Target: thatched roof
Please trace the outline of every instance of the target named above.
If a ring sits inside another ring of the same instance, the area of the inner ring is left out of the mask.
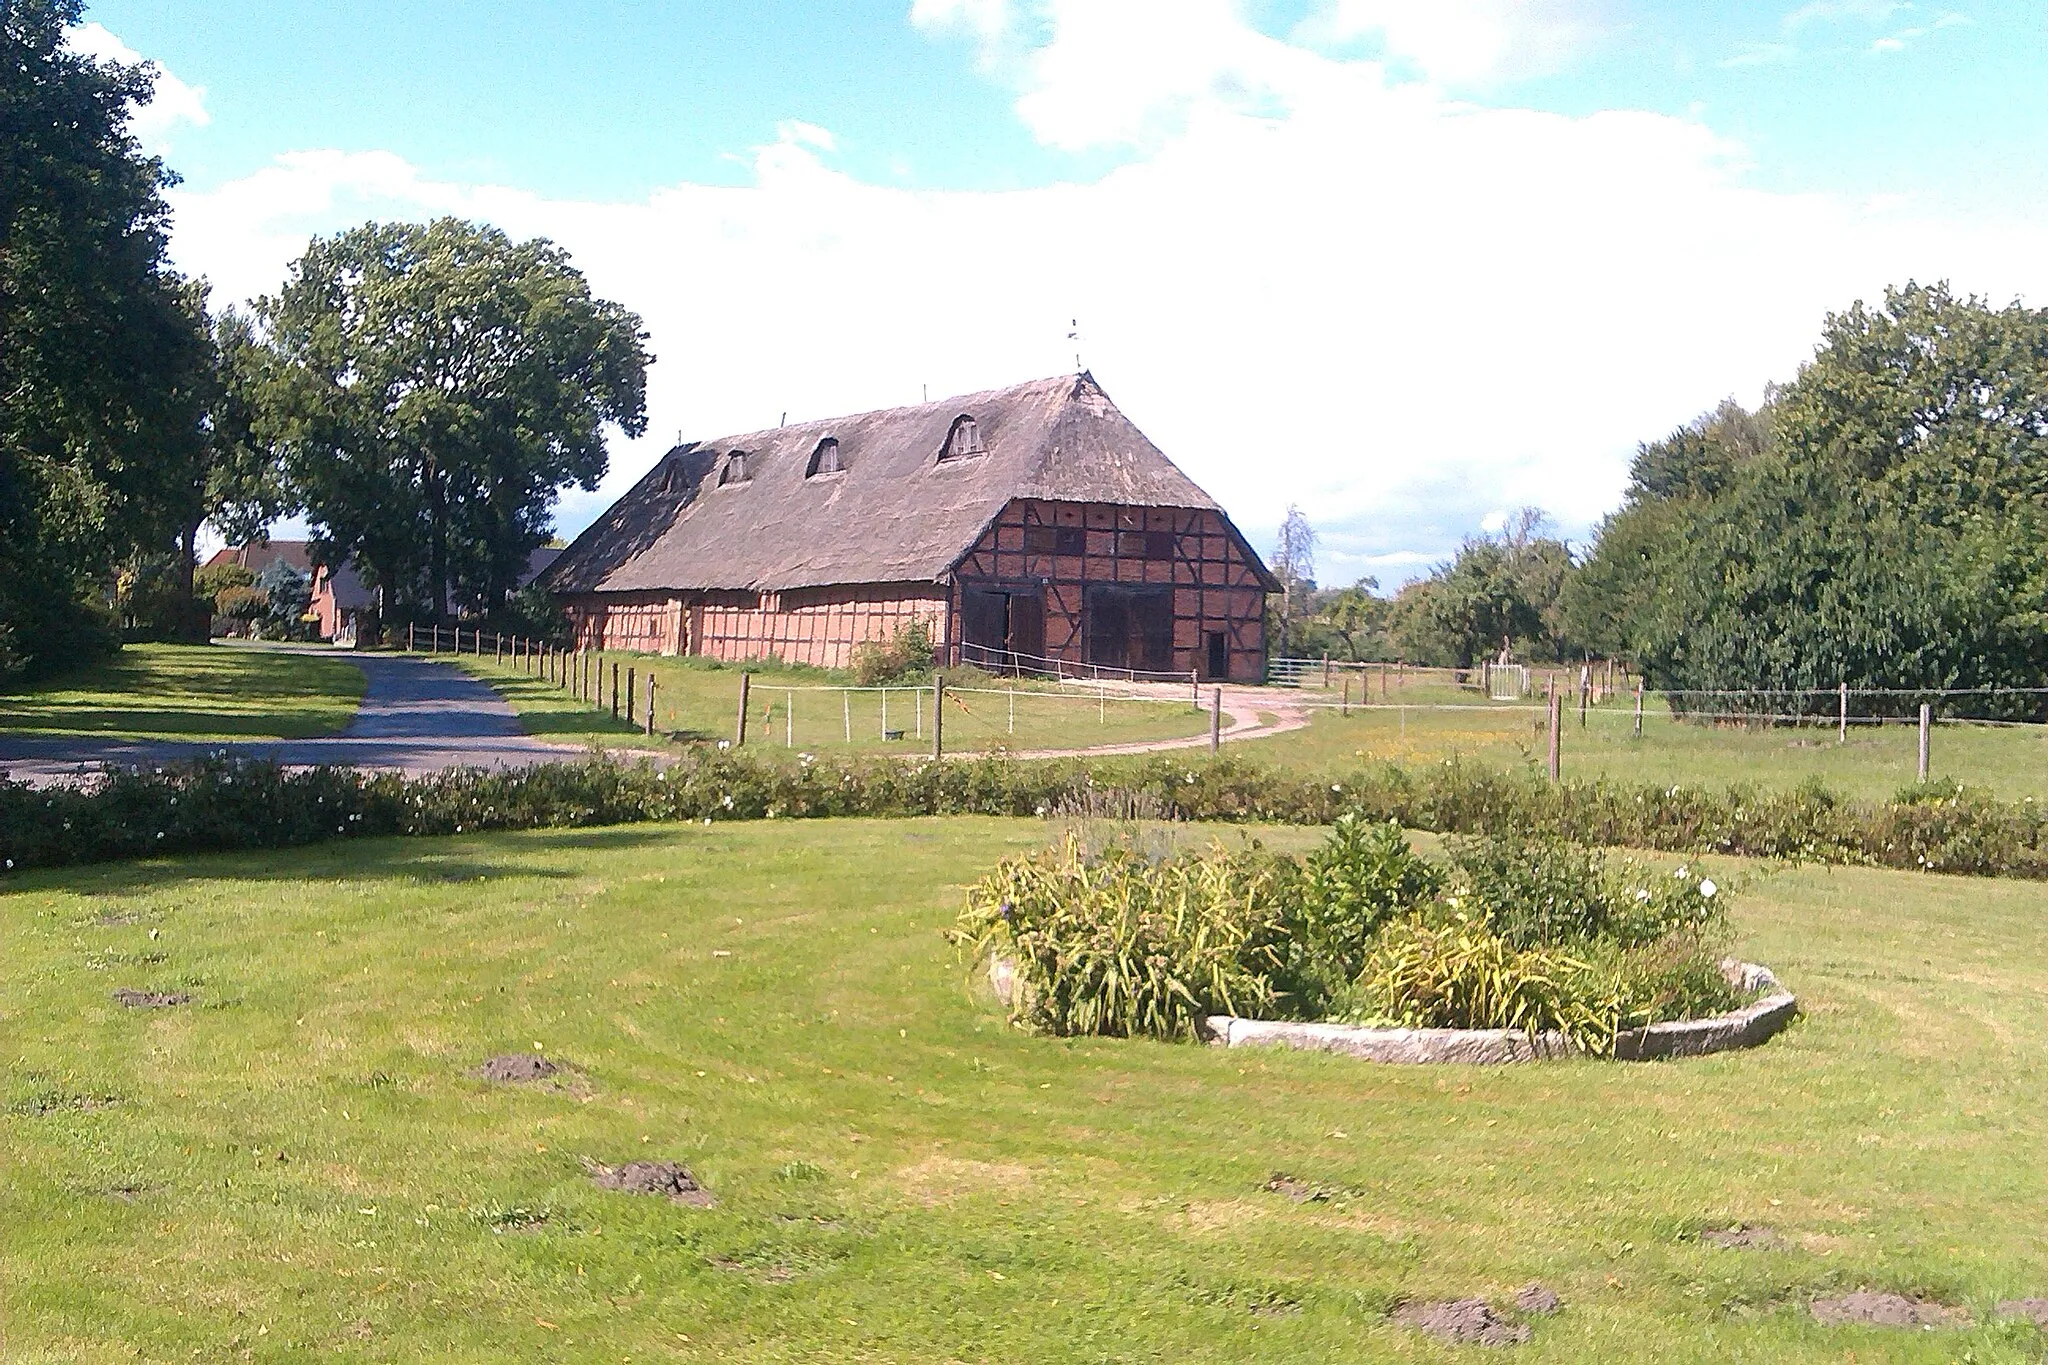
[[[1019,498],[1221,510],[1124,416],[1085,372],[927,403],[678,445],[574,542],[542,577],[543,586],[558,593],[708,589],[771,591],[836,584],[942,581],[1010,500]],[[971,418],[985,452],[940,459],[963,416]],[[826,440],[835,441],[844,473],[807,473]],[[745,453],[743,477],[720,482],[735,451]]]

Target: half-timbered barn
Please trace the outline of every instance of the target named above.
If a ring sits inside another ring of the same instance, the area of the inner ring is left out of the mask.
[[[677,445],[564,552],[540,581],[566,604],[578,639],[584,646],[845,667],[861,642],[885,640],[915,621],[926,625],[942,659],[1001,669],[1107,671],[1255,680],[1263,675],[1265,597],[1278,586],[1225,513],[1122,414],[1085,372],[924,404]]]

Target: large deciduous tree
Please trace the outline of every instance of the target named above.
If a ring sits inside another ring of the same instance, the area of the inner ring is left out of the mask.
[[[1605,606],[1574,605],[1638,659],[1654,683],[1673,688],[1958,687],[2039,687],[2048,680],[2048,312],[1955,296],[1944,285],[1888,290],[1881,308],[1861,304],[1829,317],[1818,354],[1754,417],[1725,409],[1642,451],[1624,509],[1610,519],[1574,593],[1604,598]],[[2015,698],[2007,705],[2022,712],[2038,705]]]
[[[451,607],[495,612],[517,587],[530,552],[546,540],[554,498],[565,483],[593,489],[608,467],[604,437],[608,426],[636,436],[645,429],[645,333],[636,314],[594,295],[565,252],[542,239],[517,243],[495,228],[445,218],[426,226],[374,223],[311,243],[281,291],[256,305],[276,361],[266,400],[275,436],[312,523],[335,563],[354,557],[392,610],[438,618]]]
[[[113,641],[92,599],[111,581],[113,564],[134,551],[160,545],[170,475],[162,444],[176,441],[184,403],[179,387],[203,365],[203,347],[165,257],[168,214],[161,192],[174,180],[159,160],[143,154],[130,129],[132,110],[152,97],[153,69],[95,60],[67,48],[64,33],[81,18],[79,0],[0,0],[0,673],[43,672],[81,662]]]

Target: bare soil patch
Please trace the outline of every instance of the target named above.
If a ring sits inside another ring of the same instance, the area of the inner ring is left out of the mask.
[[[2034,1297],[2001,1301],[1995,1307],[1994,1316],[2000,1318],[2019,1318],[2028,1320],[2044,1330],[2048,1330],[2048,1298]]]
[[[96,924],[103,927],[115,927],[136,924],[141,917],[134,911],[108,911],[96,916]]]
[[[471,1071],[470,1075],[483,1080],[501,1083],[528,1083],[540,1081],[556,1076],[563,1069],[560,1065],[538,1054],[530,1053],[516,1053],[492,1057]]]
[[[1394,1320],[1447,1343],[1502,1347],[1522,1344],[1532,1335],[1529,1327],[1495,1311],[1485,1300],[1474,1298],[1454,1301],[1413,1302],[1401,1305],[1393,1314]]]
[[[1951,1327],[1968,1324],[1968,1313],[1963,1309],[1933,1301],[1888,1292],[1858,1291],[1847,1295],[1813,1300],[1809,1307],[1815,1319],[1828,1325],[1861,1324],[1900,1327]]]
[[[1785,1244],[1784,1239],[1775,1230],[1765,1226],[1736,1223],[1725,1229],[1711,1229],[1702,1231],[1698,1237],[1702,1243],[1725,1249],[1747,1250],[1752,1249],[1762,1250],[1781,1249]]]
[[[121,1005],[128,1008],[165,1008],[185,1005],[191,1001],[189,992],[175,991],[170,992],[150,991],[124,987],[115,989],[112,993],[112,998]]]
[[[685,1167],[671,1161],[633,1161],[617,1167],[592,1164],[591,1178],[600,1188],[634,1194],[661,1196],[679,1204],[702,1208],[713,1207],[716,1202],[715,1197],[701,1187]]]
[[[1544,1285],[1532,1282],[1517,1293],[1514,1300],[1515,1308],[1526,1315],[1545,1316],[1558,1312],[1563,1305],[1559,1296]]]
[[[1279,1194],[1296,1203],[1326,1202],[1357,1197],[1358,1191],[1343,1187],[1325,1185],[1309,1181],[1284,1173],[1276,1173],[1261,1187],[1267,1191]]]

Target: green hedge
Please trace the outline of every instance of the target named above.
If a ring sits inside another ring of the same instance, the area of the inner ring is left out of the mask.
[[[200,851],[289,847],[342,837],[417,835],[680,820],[1041,813],[1091,786],[1146,791],[1183,819],[1327,824],[1346,811],[1440,833],[1540,834],[1592,845],[1624,845],[1687,853],[1704,851],[2000,876],[2048,877],[2048,821],[2034,802],[2009,803],[1947,785],[1911,789],[1886,803],[1849,802],[1813,785],[1783,792],[1585,782],[1549,785],[1536,773],[1451,763],[1412,770],[1384,767],[1307,779],[1234,757],[1196,760],[1161,755],[1138,763],[1029,762],[998,758],[938,763],[856,758],[787,764],[734,751],[692,750],[664,768],[594,759],[509,772],[466,770],[419,778],[322,768],[295,771],[223,759],[106,776],[84,789],[0,783],[0,859],[11,870]]]

